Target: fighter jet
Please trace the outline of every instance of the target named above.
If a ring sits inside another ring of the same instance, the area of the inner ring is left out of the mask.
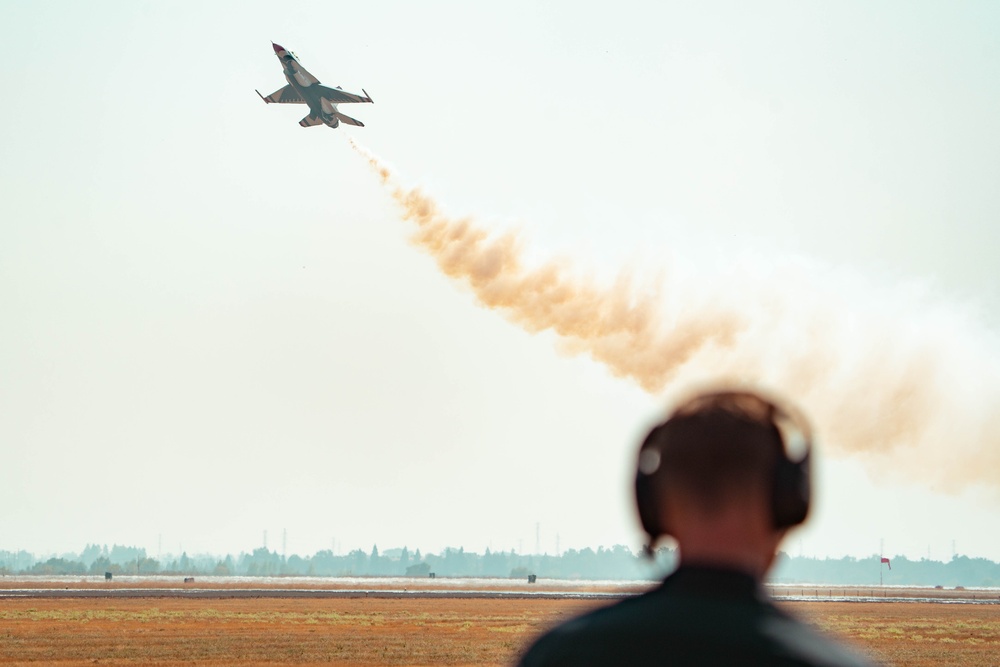
[[[325,124],[332,128],[337,128],[341,121],[348,124],[363,127],[363,123],[339,112],[336,106],[340,103],[374,103],[363,88],[363,96],[343,91],[340,87],[332,88],[321,85],[319,80],[302,67],[295,54],[272,42],[273,49],[283,68],[283,73],[289,84],[266,97],[255,91],[266,103],[307,104],[311,112],[298,123],[304,127]]]

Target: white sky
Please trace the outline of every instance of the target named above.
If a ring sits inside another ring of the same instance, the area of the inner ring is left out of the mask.
[[[6,56],[0,86],[0,549],[78,550],[87,542],[135,544],[154,551],[235,552],[260,546],[265,529],[274,549],[287,528],[289,554],[337,548],[534,549],[537,522],[543,550],[641,543],[630,500],[631,464],[639,436],[666,404],[586,358],[561,355],[552,334],[529,335],[477,302],[407,241],[411,228],[345,138],[352,135],[448,208],[495,228],[519,227],[532,258],[571,257],[578,270],[607,276],[631,266],[642,276],[679,264],[712,282],[714,268],[748,260],[759,268],[795,262],[826,268],[846,295],[873,294],[865,309],[894,320],[916,311],[893,305],[917,283],[934,309],[995,356],[1000,307],[994,262],[1000,238],[1000,6],[992,2],[692,3],[228,2],[128,2],[8,2],[0,4]],[[871,461],[825,456],[821,437],[818,512],[786,548],[809,555],[871,555],[884,538],[886,554],[941,559],[957,552],[1000,560],[1000,505],[995,488],[970,487],[948,496],[891,456]],[[322,83],[370,93],[376,104],[345,106],[366,128],[299,128],[304,108],[262,104],[257,97],[285,85],[269,40],[290,48]],[[983,411],[996,413],[1000,389],[972,365],[961,366],[956,382],[985,387]],[[974,447],[962,456],[997,457]]]

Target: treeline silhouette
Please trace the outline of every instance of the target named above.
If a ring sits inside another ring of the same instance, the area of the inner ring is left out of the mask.
[[[487,549],[483,554],[466,551],[462,548],[447,548],[439,554],[422,554],[420,550],[411,551],[405,547],[379,552],[376,544],[370,552],[355,550],[345,555],[336,555],[330,550],[320,551],[310,556],[293,555],[286,557],[262,547],[237,556],[193,555],[168,556],[158,559],[150,557],[145,549],[134,547],[88,545],[80,554],[70,553],[42,560],[25,551],[14,552],[0,551],[0,574],[45,575],[137,575],[170,574],[230,576],[397,576],[428,577],[431,573],[444,577],[526,577],[530,574],[552,578],[640,580],[654,579],[672,566],[673,551],[661,549],[655,561],[637,556],[621,544],[610,548],[567,550],[558,556],[521,554]]]
[[[675,566],[677,552],[661,547],[651,558],[619,544],[610,548],[568,550],[558,555],[530,555],[502,551],[468,552],[461,548],[448,548],[439,554],[412,552],[405,547],[380,552],[375,545],[369,553],[359,549],[342,556],[325,549],[310,556],[285,556],[262,547],[235,556],[193,555],[150,557],[143,548],[115,545],[110,548],[94,544],[77,553],[68,553],[42,560],[25,551],[0,551],[0,575],[191,575],[238,576],[363,576],[457,577],[524,578],[531,574],[544,578],[599,580],[656,580]],[[885,585],[1000,587],[1000,564],[986,559],[957,556],[948,561],[910,560],[903,556],[892,557],[890,567],[881,563],[880,556],[831,558],[794,557],[780,552],[769,580],[776,583],[793,583],[850,585]]]
[[[845,557],[838,559],[822,559],[807,557],[791,557],[781,552],[771,573],[770,581],[777,583],[809,583],[855,585],[873,585],[882,583],[886,585],[935,586],[1000,587],[1000,563],[981,558],[974,558],[958,555],[947,561],[936,561],[927,559],[911,560],[903,556],[896,556],[890,559],[889,565],[882,565],[880,556],[874,555],[864,558]]]

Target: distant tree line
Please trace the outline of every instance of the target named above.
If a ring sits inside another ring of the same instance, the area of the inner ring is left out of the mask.
[[[405,547],[380,552],[376,544],[370,552],[355,550],[340,556],[327,549],[308,556],[293,555],[286,557],[262,547],[234,556],[193,555],[168,556],[158,559],[150,557],[144,549],[138,547],[87,545],[83,552],[38,559],[26,551],[0,551],[0,575],[102,575],[108,571],[114,575],[317,576],[366,576],[457,577],[524,578],[533,573],[541,578],[599,580],[656,580],[675,566],[677,553],[664,547],[651,556],[637,554],[621,544],[610,548],[568,550],[559,555],[525,555],[510,551],[467,552],[462,548],[447,548],[439,554],[422,554],[419,549],[412,552]],[[791,556],[780,552],[770,578],[771,582],[847,585],[870,585],[882,582],[888,585],[941,586],[1000,586],[1000,564],[986,559],[957,556],[946,562],[893,557],[890,568],[880,562],[880,557],[825,559]]]
[[[772,571],[771,581],[779,583],[810,583],[852,585],[873,585],[881,582],[886,585],[1000,587],[1000,563],[981,558],[971,558],[964,556],[956,556],[945,562],[926,559],[911,560],[903,556],[892,557],[888,565],[882,564],[879,556],[875,555],[865,558],[844,557],[839,559],[823,559],[804,557],[791,557],[781,552]]]
[[[158,574],[236,576],[404,576],[427,577],[432,573],[444,577],[527,577],[529,573],[541,577],[575,579],[653,579],[671,567],[673,552],[661,549],[656,560],[637,556],[621,544],[610,548],[568,550],[558,556],[521,554],[487,549],[483,554],[468,552],[461,548],[447,548],[440,554],[422,554],[419,549],[412,552],[406,547],[379,552],[376,544],[370,552],[355,550],[343,555],[336,555],[330,550],[320,551],[311,556],[293,555],[286,557],[262,547],[236,556],[190,555],[168,556],[160,560],[149,557],[144,549],[134,547],[88,545],[80,554],[68,553],[42,560],[25,551],[14,552],[0,551],[0,574],[71,575],[102,575],[107,572],[117,575]]]

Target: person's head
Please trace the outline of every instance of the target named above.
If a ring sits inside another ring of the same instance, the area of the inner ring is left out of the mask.
[[[705,550],[770,550],[770,556],[786,529],[803,521],[809,508],[809,437],[807,425],[796,413],[756,394],[741,390],[701,394],[680,405],[665,422],[654,427],[642,443],[637,467],[636,492],[640,518],[652,544],[659,536],[670,535],[677,539],[683,558]],[[800,446],[804,451],[789,453],[789,446]]]

